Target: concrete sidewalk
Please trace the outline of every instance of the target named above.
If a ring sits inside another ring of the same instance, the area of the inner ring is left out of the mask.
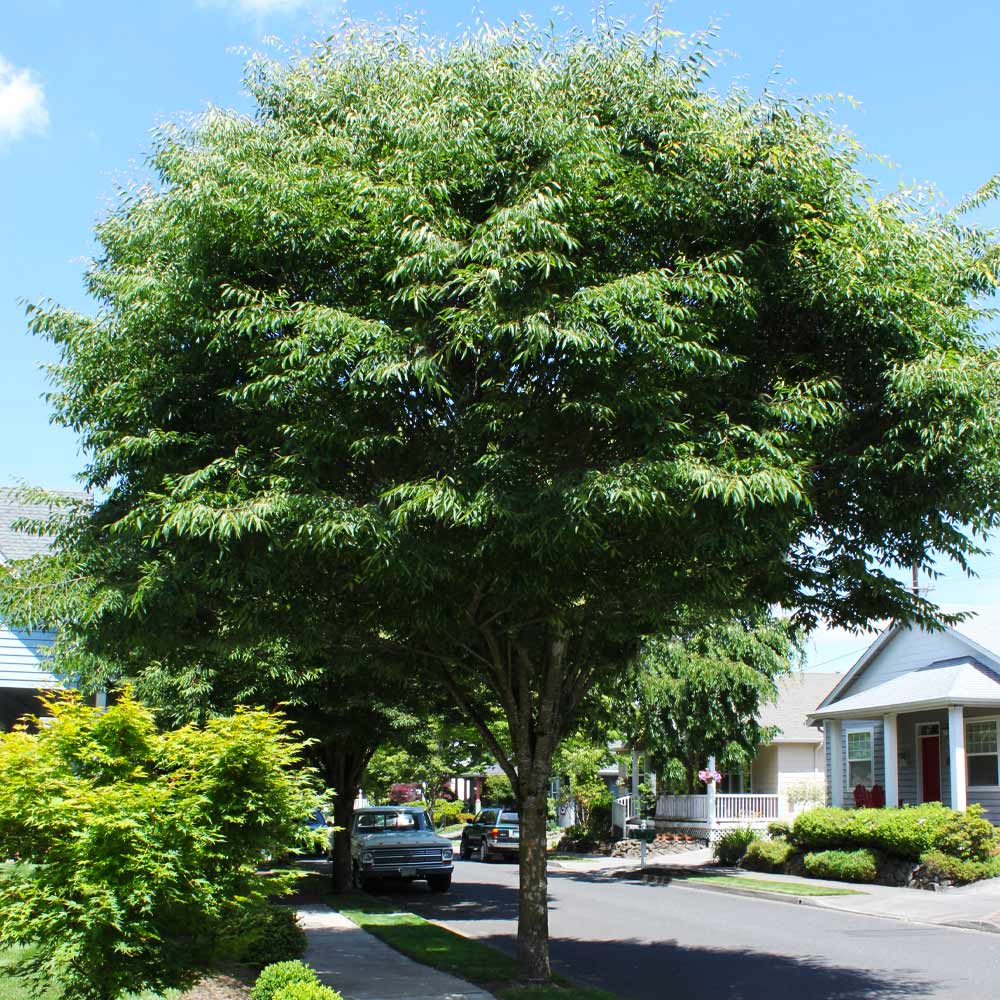
[[[491,995],[467,982],[413,961],[366,932],[336,911],[322,904],[302,906],[298,911],[308,942],[303,961],[317,971],[322,982],[340,992],[346,1000],[495,1000]]]

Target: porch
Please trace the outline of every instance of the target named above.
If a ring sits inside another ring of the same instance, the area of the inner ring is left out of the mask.
[[[711,783],[704,794],[664,795],[657,799],[655,821],[658,829],[688,833],[712,842],[727,829],[744,826],[764,831],[769,823],[779,818],[780,798],[775,794],[757,794],[717,793]]]
[[[882,788],[885,806],[894,807],[939,801],[961,812],[971,803],[981,803],[989,820],[1000,825],[1000,679],[970,656],[935,663],[841,698],[820,707],[810,718],[824,727],[828,751],[829,797],[831,806],[854,807],[856,789]]]

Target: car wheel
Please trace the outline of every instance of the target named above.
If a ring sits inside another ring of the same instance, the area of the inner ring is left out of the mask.
[[[427,879],[431,893],[446,893],[450,888],[452,878],[451,874],[443,874],[441,875],[429,875]]]
[[[480,842],[479,853],[479,860],[482,862],[489,862],[491,859],[491,854],[485,838]]]
[[[469,860],[472,856],[472,850],[466,838],[462,838],[460,846],[460,857],[464,860]]]
[[[352,871],[353,875],[352,880],[355,889],[362,891],[372,891],[374,887],[374,880],[363,874],[357,862],[355,862]]]

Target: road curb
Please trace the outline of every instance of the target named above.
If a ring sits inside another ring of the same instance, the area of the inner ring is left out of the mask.
[[[822,897],[799,896],[795,894],[775,892],[764,889],[752,889],[742,886],[726,886],[701,882],[698,878],[655,876],[640,876],[645,883],[661,885],[674,884],[683,887],[689,887],[705,891],[756,898],[763,898],[791,904],[815,906],[825,908],[819,901]]]

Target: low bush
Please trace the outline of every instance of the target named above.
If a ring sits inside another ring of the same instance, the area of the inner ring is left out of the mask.
[[[461,800],[452,801],[440,798],[434,802],[432,813],[433,819],[436,825],[450,825],[458,822],[459,815],[463,812],[464,804]]]
[[[343,1000],[342,995],[331,988],[317,983],[297,982],[283,987],[274,995],[273,1000]]]
[[[792,828],[791,840],[805,851],[833,849],[854,849],[865,847],[882,850],[891,855],[916,861],[925,852],[938,849],[938,838],[948,830],[955,843],[965,838],[972,844],[980,844],[983,837],[979,817],[959,814],[938,803],[929,803],[918,806],[895,809],[861,809],[849,810],[825,807],[807,811],[797,817]]]
[[[960,885],[966,884],[988,878],[1000,877],[1000,857],[995,856],[985,860],[967,860],[950,856],[940,851],[933,851],[923,854],[920,860],[928,875],[946,879]]]
[[[791,825],[787,821],[781,820],[777,820],[769,823],[767,827],[768,835],[772,838],[781,838],[786,840],[790,840],[792,831]]]
[[[466,812],[460,812],[456,818],[456,822],[466,824],[472,822],[475,817],[475,814]]]
[[[273,1000],[277,993],[292,984],[318,984],[318,978],[314,970],[300,961],[287,961],[268,965],[261,971],[250,993],[250,1000]]]
[[[755,830],[748,828],[735,828],[724,832],[714,846],[715,859],[720,864],[729,866],[738,864],[746,852],[751,843],[760,839],[758,834]]]
[[[935,840],[935,851],[963,861],[987,862],[997,848],[997,829],[982,816],[983,808],[978,803],[969,806],[965,814],[953,813],[937,833]]]
[[[741,866],[750,870],[764,872],[779,872],[783,871],[785,863],[795,850],[794,846],[784,839],[776,838],[768,841],[762,840],[755,840],[749,844],[741,861]]]
[[[877,875],[877,862],[874,853],[866,848],[852,851],[832,850],[805,854],[804,865],[806,872],[810,877],[861,883],[869,883],[874,881]]]
[[[287,962],[302,955],[306,946],[306,936],[295,910],[291,907],[263,904],[244,908],[224,922],[224,928],[219,938],[217,949],[219,957],[234,962],[258,967]]]

